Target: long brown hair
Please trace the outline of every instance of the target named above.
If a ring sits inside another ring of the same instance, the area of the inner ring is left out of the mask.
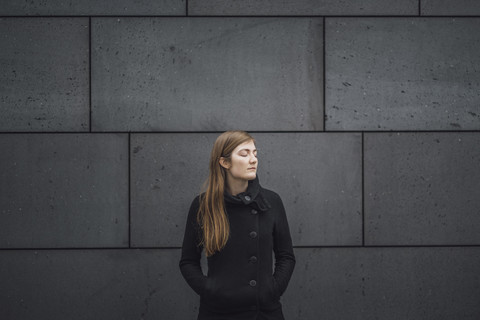
[[[219,161],[222,156],[228,161],[230,161],[231,154],[236,147],[241,144],[250,141],[256,141],[247,132],[241,131],[226,131],[217,138],[212,148],[209,165],[209,175],[204,185],[205,192],[200,197],[200,203],[199,210],[197,214],[197,220],[202,229],[202,243],[207,257],[224,248],[228,240],[230,233],[230,228],[228,218],[225,209],[224,194],[226,179],[226,169],[221,166]]]

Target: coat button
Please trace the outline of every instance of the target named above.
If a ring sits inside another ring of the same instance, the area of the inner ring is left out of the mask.
[[[250,280],[249,284],[251,284],[249,285],[253,287],[256,286],[256,284],[257,284],[255,280]]]
[[[251,199],[251,197],[247,195],[247,196],[244,197],[246,201],[250,201]]]
[[[255,256],[251,256],[249,259],[250,262],[253,263],[257,262],[257,257]]]
[[[259,212],[257,210],[253,209],[251,210],[251,214],[257,215],[256,214]]]
[[[250,237],[252,238],[256,238],[257,237],[257,233],[255,231],[251,231],[253,232],[250,232]]]

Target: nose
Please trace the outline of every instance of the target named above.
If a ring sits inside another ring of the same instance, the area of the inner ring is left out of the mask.
[[[250,163],[255,164],[257,161],[257,157],[256,156],[252,154],[252,156],[250,158]]]

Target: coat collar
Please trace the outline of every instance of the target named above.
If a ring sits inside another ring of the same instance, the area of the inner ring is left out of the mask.
[[[265,198],[263,194],[263,189],[259,183],[258,174],[255,179],[249,181],[248,186],[246,191],[235,196],[231,195],[225,189],[224,196],[225,202],[239,205],[243,204],[244,205],[249,205],[253,204],[255,206],[261,211],[267,211],[271,206]]]

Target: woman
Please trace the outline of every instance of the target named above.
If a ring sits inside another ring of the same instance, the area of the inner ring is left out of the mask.
[[[215,142],[211,153],[208,178],[206,182],[206,192],[195,198],[192,203],[188,215],[182,249],[182,255],[179,265],[183,276],[192,289],[200,296],[200,304],[198,320],[263,319],[279,320],[284,319],[279,299],[286,289],[294,268],[295,260],[287,219],[282,201],[276,193],[261,187],[256,174],[258,165],[257,152],[254,139],[247,133],[242,131],[227,131],[219,136]],[[208,260],[208,276],[203,274],[200,264],[202,250],[204,250]],[[272,250],[275,255],[275,268],[272,274],[273,261]]]

